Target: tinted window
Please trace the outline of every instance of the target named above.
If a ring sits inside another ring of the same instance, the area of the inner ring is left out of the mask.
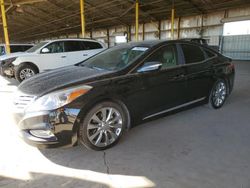
[[[208,58],[212,58],[212,57],[216,56],[215,53],[212,52],[206,49],[204,49],[205,52]]]
[[[162,64],[162,69],[167,69],[165,68],[176,66],[177,64],[177,55],[175,46],[171,45],[167,45],[167,46],[161,48],[155,52],[145,61],[148,62],[155,62],[153,61],[161,62]]]
[[[20,52],[24,51],[23,50],[22,46],[15,45],[11,45],[10,47],[11,53]]]
[[[98,49],[102,48],[101,44],[100,44],[96,42],[85,41],[83,42],[86,50],[97,49]]]
[[[5,50],[4,46],[0,46],[0,55],[4,55],[5,54]]]
[[[199,46],[192,45],[186,44],[181,44],[185,60],[186,65],[187,64],[200,62],[205,60],[204,52],[203,52]]]
[[[64,52],[64,42],[54,42],[50,44],[45,47],[49,49],[49,53],[59,53]]]
[[[33,47],[34,46],[29,45],[25,46],[26,45],[22,46],[23,50],[24,51],[25,51]]]
[[[78,41],[66,41],[64,42],[65,44],[65,52],[69,52],[78,51],[84,50],[84,47],[82,43]]]
[[[29,45],[11,45],[10,47],[11,53],[19,52],[23,52],[31,48],[33,46]]]

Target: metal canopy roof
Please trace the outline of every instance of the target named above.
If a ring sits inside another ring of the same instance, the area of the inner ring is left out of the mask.
[[[5,0],[8,23],[9,33],[11,41],[26,41],[47,37],[49,37],[72,33],[80,33],[80,11],[79,0]],[[134,2],[133,0],[85,0],[85,13],[87,31],[92,29],[93,30],[100,28],[107,28],[111,26],[120,25],[128,26],[134,23],[135,19]],[[224,10],[235,7],[240,7],[250,5],[250,0],[174,0],[174,6],[176,10],[176,17],[192,15],[204,14],[221,10]],[[157,21],[170,18],[172,5],[172,0],[140,0],[140,23],[145,22]],[[2,29],[0,29],[1,33],[3,37]]]

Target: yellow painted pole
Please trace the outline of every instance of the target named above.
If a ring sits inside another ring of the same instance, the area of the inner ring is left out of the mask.
[[[138,36],[139,30],[139,2],[140,1],[136,0],[135,9],[136,9],[135,12],[136,16],[135,20],[136,18],[135,23],[136,23],[135,26],[135,38],[137,42],[139,40]]]
[[[3,25],[4,34],[6,47],[6,53],[9,54],[10,52],[10,46],[8,32],[7,22],[5,9],[4,0],[0,0],[1,4],[2,19]]]
[[[81,26],[82,36],[84,39],[85,35],[85,4],[84,0],[80,0],[80,7],[81,21]]]
[[[172,8],[172,10],[171,14],[172,12],[171,17],[171,38],[174,39],[174,21],[175,17],[174,19],[175,14],[175,10],[176,9]]]

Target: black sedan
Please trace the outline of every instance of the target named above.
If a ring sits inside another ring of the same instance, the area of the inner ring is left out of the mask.
[[[146,42],[129,43],[111,48],[85,61],[74,66],[70,66],[37,75],[23,82],[18,88],[17,96],[14,101],[15,109],[14,115],[23,138],[29,143],[43,147],[56,147],[70,145],[74,145],[79,142],[89,148],[96,150],[106,149],[116,144],[123,134],[125,130],[140,122],[164,115],[192,105],[208,103],[214,110],[222,107],[233,88],[235,68],[230,59],[206,47],[195,43],[183,41],[144,41]]]

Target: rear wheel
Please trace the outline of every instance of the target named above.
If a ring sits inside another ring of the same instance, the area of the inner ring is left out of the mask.
[[[19,82],[23,82],[22,81],[31,77],[38,73],[37,69],[33,66],[28,64],[23,64],[19,65],[15,71],[15,77]]]
[[[121,105],[113,102],[103,102],[94,106],[85,116],[81,124],[79,132],[80,142],[88,148],[95,150],[103,150],[109,148],[113,146],[118,142],[122,135],[127,125],[128,121],[128,115]]]
[[[228,91],[227,85],[225,80],[221,79],[220,79],[216,81],[214,85],[210,94],[209,100],[209,104],[212,108],[217,109],[222,107],[226,100]]]

